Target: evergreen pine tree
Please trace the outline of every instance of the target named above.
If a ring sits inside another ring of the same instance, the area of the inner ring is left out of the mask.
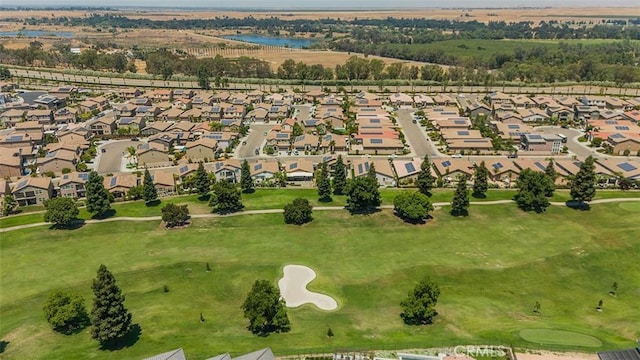
[[[467,180],[465,176],[460,176],[457,185],[451,205],[451,214],[455,216],[465,216],[468,214],[469,200],[469,196],[467,188]]]
[[[244,160],[241,167],[241,186],[242,192],[246,193],[250,193],[254,192],[254,183],[252,178],[249,164],[247,160]]]
[[[86,189],[86,207],[88,212],[97,214],[95,216],[101,217],[105,215],[110,208],[109,194],[105,187],[103,181],[105,180],[96,171],[90,171],[85,187]]]
[[[486,197],[486,193],[488,189],[488,170],[485,165],[484,160],[475,169],[474,175],[473,192],[474,197],[482,197],[482,198]]]
[[[116,343],[130,332],[132,316],[124,305],[125,298],[117,284],[115,278],[105,265],[100,265],[97,274],[97,278],[93,280],[92,288],[94,295],[93,308],[90,315],[92,325],[91,334],[93,339],[98,340],[103,347],[110,347],[116,345]]]
[[[343,195],[345,192],[347,184],[347,171],[341,155],[339,155],[336,162],[334,171],[333,192],[336,195]]]
[[[554,191],[555,191],[555,182],[558,176],[556,171],[555,171],[553,158],[551,159],[545,169],[545,176],[546,174],[548,180],[548,184],[546,187],[545,195],[546,197],[550,197],[552,196]]]
[[[435,182],[435,178],[431,172],[431,163],[427,154],[425,157],[421,165],[421,169],[417,176],[416,185],[419,191],[424,195],[431,196],[431,191]]]
[[[148,169],[146,167],[145,169],[143,183],[143,198],[146,204],[149,204],[158,200],[157,190],[154,185],[152,177]]]
[[[580,206],[585,202],[591,201],[595,195],[596,191],[596,177],[593,157],[590,156],[581,164],[580,169],[571,182],[570,189],[570,195],[572,199],[578,201]]]
[[[200,162],[196,171],[195,178],[195,185],[198,194],[202,197],[206,196],[210,190],[211,182],[202,162]]]
[[[375,166],[373,162],[370,162],[368,171],[367,176],[368,177],[377,181],[376,171]]]
[[[328,170],[326,162],[323,162],[321,165],[317,175],[316,183],[319,197],[321,202],[328,202],[332,201],[331,194],[331,187]]]

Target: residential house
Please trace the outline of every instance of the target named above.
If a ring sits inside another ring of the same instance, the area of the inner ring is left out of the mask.
[[[153,91],[150,96],[151,99],[155,102],[171,101],[172,100],[174,96],[173,95],[174,93],[172,89],[159,89],[154,91]]]
[[[28,110],[25,115],[25,119],[28,121],[37,121],[44,125],[50,125],[53,121],[53,111],[49,109],[35,109],[33,110]]]
[[[169,132],[190,132],[196,125],[196,124],[189,121],[180,121],[175,123],[165,131]]]
[[[202,119],[202,110],[199,108],[194,108],[187,110],[181,114],[179,116],[180,121],[189,121],[200,122]]]
[[[74,108],[64,107],[63,108],[56,110],[53,115],[55,125],[69,124],[79,122],[79,115],[78,109]]]
[[[516,179],[520,172],[520,170],[511,159],[503,159],[497,158],[499,159],[485,159],[485,165],[489,172],[489,178],[495,182],[503,182],[509,184]]]
[[[60,99],[65,99],[72,95],[72,94],[77,93],[77,88],[73,86],[69,85],[53,88],[48,91],[49,94],[55,96]]]
[[[56,136],[58,139],[58,143],[75,145],[83,149],[89,149],[89,141],[92,136],[92,132],[85,128],[77,128],[67,129],[56,132]]]
[[[622,155],[626,153],[628,154],[635,155],[640,153],[640,136],[634,136],[628,133],[621,133],[617,132],[609,135],[606,141],[605,145],[611,148],[613,154]]]
[[[495,108],[497,105],[506,104],[513,104],[513,101],[512,96],[501,92],[494,92],[489,94],[488,94],[487,98],[491,106]]]
[[[132,188],[138,185],[138,180],[136,175],[132,174],[116,173],[115,175],[109,176],[104,177],[103,183],[108,192],[112,194],[116,199],[123,199]]]
[[[65,102],[55,96],[48,94],[44,95],[41,95],[37,98],[33,100],[34,105],[48,109],[52,110],[62,106],[64,106]]]
[[[222,108],[219,104],[215,104],[211,106],[206,106],[202,107],[201,112],[203,121],[219,121],[222,117]]]
[[[351,164],[354,178],[364,176],[368,176],[372,164],[374,166],[377,183],[381,186],[392,187],[396,186],[395,174],[388,160],[372,160],[368,158],[358,158],[351,161]]]
[[[175,132],[164,132],[153,135],[148,138],[148,143],[156,143],[168,148],[185,144],[188,140],[193,140],[193,135],[185,133]]]
[[[36,132],[40,132],[40,133],[44,132],[44,126],[40,123],[37,121],[26,121],[18,123],[17,123],[15,127],[14,128],[15,132],[30,132],[28,133]]]
[[[212,161],[216,157],[215,155],[218,148],[218,142],[212,138],[201,137],[199,140],[191,141],[186,143],[186,156],[191,160],[195,162],[204,160],[205,161]]]
[[[456,106],[457,104],[456,99],[451,96],[447,94],[438,94],[434,96],[433,95],[433,100],[435,104],[435,105],[446,106]]]
[[[142,117],[148,120],[153,120],[157,118],[162,112],[162,111],[159,106],[152,105],[146,106],[148,105],[141,105],[143,106],[138,106],[136,107],[134,112],[134,116],[138,117]]]
[[[262,182],[272,178],[278,173],[281,172],[277,161],[258,160],[257,162],[250,164],[251,174],[252,178],[257,182]]]
[[[492,122],[491,126],[502,139],[507,140],[511,140],[515,144],[519,144],[521,139],[521,135],[533,132],[533,128],[531,126],[524,124],[516,124],[518,123],[511,124],[507,124],[500,122]]]
[[[435,102],[433,98],[424,94],[415,94],[413,98],[414,103],[416,107],[422,108],[435,105]]]
[[[242,105],[226,105],[228,106],[223,106],[222,110],[222,114],[223,118],[230,119],[238,119],[242,120],[244,116],[244,106]]]
[[[545,109],[548,116],[552,119],[556,119],[562,122],[572,122],[574,119],[574,111],[570,108],[563,106],[560,105],[556,106],[550,106]]]
[[[583,105],[583,103],[575,98],[568,96],[564,96],[555,99],[557,103],[561,105],[569,108],[573,108],[577,106]]]
[[[396,138],[384,137],[373,137],[361,138],[356,137],[356,138],[362,147],[364,154],[373,154],[377,155],[392,154],[402,154],[404,150],[404,145],[401,140]]]
[[[57,175],[62,173],[63,169],[74,170],[79,161],[79,157],[76,151],[61,149],[60,149],[47,153],[44,158],[38,158],[36,163],[41,174],[52,172]]]
[[[596,161],[597,165],[603,167],[609,173],[621,177],[633,180],[640,180],[640,161],[636,160],[623,159],[609,158],[597,158]]]
[[[127,100],[132,99],[138,97],[142,95],[142,93],[139,89],[135,88],[129,88],[125,89],[121,89],[119,92],[119,97],[120,97]]]
[[[329,152],[342,151],[340,152],[348,151],[348,135],[343,135],[328,134],[321,136],[320,143],[320,147],[321,151],[325,152]]]
[[[293,142],[293,147],[294,149],[302,152],[307,151],[315,151],[318,146],[318,135],[303,134],[295,138]]]
[[[581,103],[584,105],[590,106],[594,106],[600,109],[605,109],[607,104],[606,97],[602,96],[586,95],[581,99]]]
[[[118,128],[128,128],[132,134],[138,134],[146,125],[146,121],[144,117],[122,117],[117,121],[118,125]]]
[[[247,96],[247,100],[251,103],[259,103],[263,101],[265,95],[263,91],[256,89],[246,94],[248,95]]]
[[[92,112],[96,113],[100,111],[100,105],[97,103],[91,100],[86,100],[81,102],[80,101],[79,108],[80,112],[83,113]]]
[[[173,90],[173,98],[178,99],[180,98],[185,99],[190,99],[194,97],[195,93],[192,89],[177,89]]]
[[[54,188],[50,177],[33,177],[29,176],[29,177],[22,178],[17,181],[15,186],[12,187],[12,193],[19,206],[27,206],[36,205],[43,206],[46,201],[53,197]]]
[[[307,101],[308,102],[315,102],[324,97],[325,97],[325,93],[321,90],[317,89],[319,90],[313,90],[309,91],[303,96],[303,100]]]
[[[166,121],[176,121],[178,120],[180,115],[184,112],[184,110],[177,108],[170,108],[160,113],[159,117],[161,120]]]
[[[148,124],[142,129],[141,134],[143,136],[150,136],[165,132],[174,124],[170,122],[160,121],[155,121]]]
[[[106,115],[108,116],[103,116],[92,121],[88,123],[90,129],[93,134],[98,136],[105,135],[111,135],[116,133],[117,127],[116,120],[114,116]]]
[[[636,124],[640,125],[640,110],[631,110],[622,114],[622,118],[625,119],[629,120],[635,123]]]
[[[472,126],[470,119],[465,117],[456,117],[458,118],[438,119],[433,121],[435,128],[439,130],[450,129],[468,129]]]
[[[241,165],[239,160],[233,159],[229,159],[222,161],[218,161],[213,164],[213,172],[217,181],[226,180],[233,183],[238,183],[241,178]]]
[[[312,160],[302,159],[297,159],[288,162],[284,164],[284,170],[288,181],[314,181],[314,168]]]
[[[238,134],[227,131],[219,131],[215,132],[210,132],[201,135],[201,138],[205,138],[215,140],[217,143],[218,149],[225,149],[233,147],[233,142],[238,136]]]
[[[22,152],[21,148],[11,148],[0,146],[0,178],[13,178],[22,176],[24,174],[23,169],[23,159]]]
[[[433,162],[433,167],[435,168],[437,176],[447,182],[455,182],[459,176],[463,176],[470,179],[474,172],[474,168],[472,163],[465,159],[450,158],[452,159],[438,159]]]
[[[212,96],[205,94],[198,94],[200,95],[196,95],[191,99],[192,101],[192,107],[195,108],[200,109],[206,106],[210,106],[214,103],[213,102]]]
[[[547,165],[548,167],[549,162],[545,160],[542,160],[529,157],[520,157],[513,161],[516,166],[520,172],[526,169],[541,172],[545,172]],[[557,161],[554,161],[554,169],[557,175],[556,181],[555,181],[557,185],[566,186],[569,181],[569,177],[574,174],[568,172],[563,168],[558,165]]]
[[[520,142],[521,144],[521,149],[525,151],[532,151],[549,152],[555,154],[560,153],[563,147],[561,138],[555,135],[545,134],[522,134]]]
[[[158,195],[158,197],[164,197],[174,195],[176,192],[176,184],[174,174],[169,172],[161,171],[156,171],[151,174],[151,178]]]
[[[525,108],[527,109],[522,109],[518,111],[521,117],[523,122],[543,122],[549,120],[549,116],[546,111],[538,108]]]
[[[389,103],[393,106],[397,107],[406,106],[412,106],[413,104],[413,99],[410,95],[402,93],[396,93],[389,96]]]
[[[162,144],[155,142],[147,142],[149,143],[140,144],[136,151],[137,164],[140,166],[150,167],[163,166],[170,164],[170,161],[168,153],[168,148]]]
[[[271,130],[268,134],[266,140],[268,146],[275,147],[277,151],[287,151],[290,149],[291,141],[290,142],[291,136],[291,132],[283,132]]]
[[[492,112],[491,108],[483,103],[477,101],[473,101],[465,108],[465,112],[468,116],[472,118],[476,118],[479,116],[489,117],[490,116]]]
[[[32,147],[36,145],[40,145],[42,142],[42,138],[43,136],[41,132],[19,132],[21,133],[14,132],[0,137],[0,147],[17,148]]]
[[[420,158],[414,158],[412,159],[394,159],[392,162],[392,166],[394,170],[399,184],[413,184],[416,180],[421,170],[421,166],[424,160]],[[427,170],[435,177],[436,176],[435,171],[431,167]]]
[[[521,109],[528,109],[537,106],[537,104],[531,99],[528,96],[524,95],[518,95],[514,97],[512,97],[512,102],[516,108]]]
[[[261,123],[265,121],[266,120],[269,113],[270,112],[266,109],[262,108],[256,108],[246,114],[245,119],[246,120],[252,122],[257,122]]]
[[[172,107],[177,108],[183,110],[188,110],[192,108],[192,100],[188,98],[178,98],[173,101],[172,106]]]
[[[0,124],[5,127],[9,128],[14,127],[17,123],[22,122],[25,118],[26,111],[22,109],[10,109],[3,112],[0,116]]]
[[[152,102],[150,98],[146,97],[139,97],[131,100],[130,101],[131,104],[136,107],[145,106],[152,106]]]
[[[4,200],[6,195],[11,193],[11,191],[10,182],[4,179],[0,178],[0,209],[4,209]]]
[[[64,197],[68,197],[76,199],[83,198],[86,196],[86,188],[85,186],[88,179],[89,173],[87,172],[73,172],[65,174],[61,176],[58,184],[59,188],[59,196]]]
[[[139,107],[131,103],[125,103],[123,104],[114,104],[113,106],[113,110],[116,117],[122,117],[135,116],[136,114],[136,109]]]

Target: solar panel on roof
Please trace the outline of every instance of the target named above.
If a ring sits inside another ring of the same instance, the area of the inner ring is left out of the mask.
[[[368,172],[370,169],[370,165],[367,161],[364,165],[366,171]]]
[[[262,164],[257,164],[254,166],[254,170],[261,170],[262,168]]]
[[[188,170],[188,166],[186,165],[183,166],[179,169],[180,173],[183,173],[187,171]]]
[[[415,167],[413,163],[404,163],[405,167],[408,173],[412,173],[416,171]]]
[[[52,151],[54,152],[50,152],[45,155],[45,158],[51,158],[56,156],[57,152],[58,151]]]
[[[224,166],[224,164],[220,162],[216,162],[218,163],[215,163],[215,167],[217,171],[218,170],[222,167]]]
[[[623,170],[627,172],[633,171],[637,169],[636,167],[629,163],[625,162],[625,163],[618,164],[617,166]]]
[[[28,180],[29,179],[24,179],[26,180],[23,180],[19,183],[18,184],[16,187],[16,189],[18,189],[22,188],[27,184]]]
[[[605,124],[614,125],[612,124],[617,124],[617,121],[615,120],[605,120]]]
[[[617,133],[610,135],[610,138],[616,139],[620,138],[624,138],[624,135]]]
[[[450,161],[448,160],[444,161],[442,163],[443,168],[444,167],[448,167],[452,165]]]
[[[468,136],[470,134],[469,131],[458,131],[457,134],[461,136]]]
[[[628,131],[630,128],[627,126],[615,126],[615,129],[621,131]]]
[[[373,123],[379,123],[381,122],[379,118],[378,120],[377,118],[375,119],[371,119],[370,122]]]
[[[508,124],[508,128],[511,129],[519,129],[519,125],[517,124]]]
[[[289,137],[289,134],[285,133],[279,133],[275,136],[280,139],[285,139]]]
[[[542,139],[542,136],[537,134],[532,134],[528,136],[530,137],[528,138],[533,139]]]
[[[375,138],[374,139],[370,139],[370,142],[373,144],[382,144],[384,140]]]
[[[291,163],[289,166],[289,168],[290,170],[296,168],[297,166],[297,162],[295,163]]]
[[[358,173],[361,174],[363,173],[363,164],[358,164]]]
[[[540,169],[544,171],[546,170],[546,166],[539,162],[535,162],[534,165]]]
[[[15,136],[10,136],[8,140],[9,141],[21,141],[23,137],[21,136],[23,135],[13,135]]]
[[[87,181],[89,176],[89,173],[80,173],[79,172],[78,177],[81,179],[85,181]]]
[[[115,176],[111,178],[110,183],[110,187],[114,187],[116,185],[117,181],[117,177]]]
[[[492,166],[497,169],[500,169],[504,167],[500,162],[496,162],[498,163],[494,163]]]
[[[305,135],[301,135],[297,137],[296,137],[295,141],[300,141],[304,139],[305,137]]]
[[[461,119],[458,119],[454,120],[454,123],[456,124],[463,125],[467,123],[466,120]]]

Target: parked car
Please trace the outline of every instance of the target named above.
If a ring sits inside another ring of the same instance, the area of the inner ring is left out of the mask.
[[[131,138],[131,141],[139,141],[139,138],[135,137]]]
[[[462,158],[462,155],[460,154],[456,154],[452,155],[452,158]]]

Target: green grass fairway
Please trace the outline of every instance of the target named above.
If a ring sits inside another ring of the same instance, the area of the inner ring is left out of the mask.
[[[630,212],[640,212],[640,202],[628,202],[626,203],[621,203],[620,202],[619,207]]]
[[[524,339],[530,342],[542,345],[558,345],[569,346],[590,347],[594,347],[596,348],[602,346],[602,342],[598,339],[592,336],[569,331],[546,329],[524,329],[520,331],[520,336]]]
[[[638,303],[640,296],[640,228],[636,214],[615,203],[593,205],[589,211],[580,211],[554,205],[542,214],[523,213],[512,204],[472,207],[467,218],[454,218],[447,213],[448,206],[434,212],[434,219],[425,225],[407,225],[387,210],[364,216],[351,216],[345,211],[315,211],[313,222],[300,227],[283,225],[282,214],[247,215],[223,218],[195,219],[187,229],[165,230],[158,221],[89,224],[75,230],[51,230],[44,226],[0,234],[0,341],[8,342],[2,359],[139,359],[183,346],[190,359],[203,359],[226,352],[236,355],[268,346],[278,355],[332,352],[337,349],[409,349],[474,343],[590,351],[631,346],[640,337]],[[142,335],[135,345],[115,352],[101,351],[86,330],[71,337],[54,333],[43,318],[42,306],[51,290],[66,289],[82,294],[91,307],[91,282],[100,263],[107,265],[117,278],[135,322],[141,325]],[[264,338],[249,334],[240,306],[255,279],[267,279],[276,284],[286,263],[310,266],[318,274],[308,289],[332,296],[339,304],[338,310],[326,312],[307,305],[289,311],[293,331]],[[415,328],[403,325],[399,316],[401,301],[424,273],[432,275],[441,286],[435,325]],[[554,329],[594,337],[588,346],[581,340],[565,343],[533,344],[520,336],[522,329]],[[619,284],[617,297],[608,296],[613,281]],[[532,314],[534,302],[541,301],[541,315]],[[599,299],[604,299],[603,312],[594,311]],[[336,335],[332,338],[325,337],[328,326]],[[163,293],[163,285],[167,285],[171,292]],[[206,273],[206,262],[213,270]],[[200,323],[200,312],[207,321]]]

